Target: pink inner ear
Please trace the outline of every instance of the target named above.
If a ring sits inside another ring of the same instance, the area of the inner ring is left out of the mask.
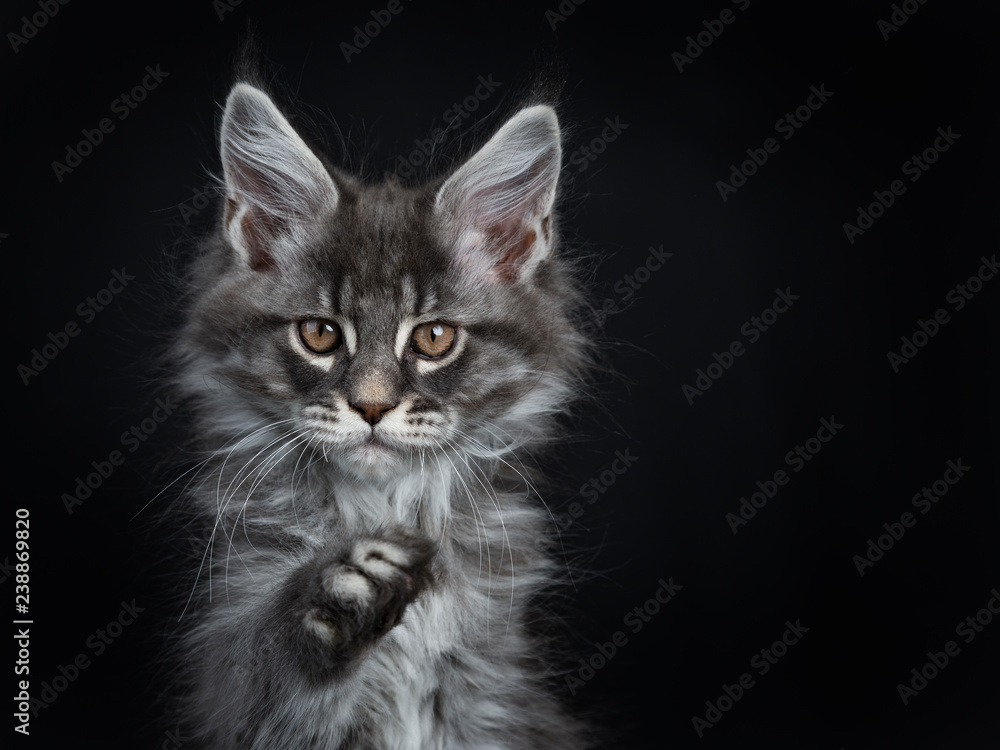
[[[504,281],[514,281],[528,259],[538,238],[536,231],[529,225],[538,212],[538,195],[531,189],[537,187],[537,168],[480,192],[475,197],[480,206],[487,206],[487,212],[479,215],[475,221],[483,226],[484,248],[490,255],[494,265],[491,274]],[[542,223],[542,228],[547,237],[547,216]]]
[[[500,254],[492,273],[504,281],[512,281],[516,279],[521,268],[537,238],[534,230],[518,224],[512,227],[497,225],[489,229],[490,243],[499,250]]]
[[[279,268],[271,249],[274,242],[278,237],[289,232],[290,227],[288,218],[267,210],[263,206],[248,202],[244,213],[240,220],[239,231],[248,254],[250,267],[256,271],[266,271]],[[269,175],[247,168],[233,169],[233,181],[241,189],[279,211],[288,208],[284,203],[279,187]],[[231,199],[227,201],[226,222],[228,226],[240,207],[237,201]]]
[[[244,215],[241,221],[241,232],[250,254],[249,260],[251,268],[256,271],[268,271],[277,268],[277,263],[273,255],[269,251],[268,237],[275,237],[273,228],[265,226],[270,223],[262,210],[251,210]],[[274,219],[274,223],[281,223]]]
[[[249,255],[248,262],[254,271],[269,271],[278,268],[277,263],[270,249],[269,238],[272,239],[285,227],[285,223],[278,217],[269,216],[260,208],[250,207],[239,220],[239,231],[243,244]],[[225,212],[225,224],[229,227],[235,218],[238,207],[234,200],[227,198]]]

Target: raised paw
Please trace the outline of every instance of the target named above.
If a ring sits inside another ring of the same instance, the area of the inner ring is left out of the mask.
[[[364,538],[354,541],[343,554],[321,560],[316,570],[311,604],[304,616],[304,626],[324,644],[346,655],[360,650],[383,636],[401,621],[406,608],[431,581],[430,562],[434,553],[434,545],[426,538],[410,533],[397,532],[385,536]]]

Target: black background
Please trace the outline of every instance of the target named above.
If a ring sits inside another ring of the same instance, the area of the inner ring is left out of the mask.
[[[629,641],[581,687],[556,680],[576,706],[603,719],[620,747],[995,748],[1000,726],[1000,624],[991,621],[968,645],[955,633],[956,624],[984,608],[998,585],[998,279],[991,280],[958,312],[945,297],[996,252],[996,5],[930,0],[886,39],[876,23],[895,12],[890,2],[804,4],[683,2],[657,8],[589,0],[561,19],[544,13],[559,4],[495,4],[463,9],[411,2],[348,63],[340,47],[386,3],[333,3],[322,9],[248,0],[221,15],[219,3],[69,3],[14,52],[9,39],[41,5],[9,2],[1,20],[3,202],[0,233],[8,295],[8,425],[5,564],[13,562],[14,508],[31,511],[31,684],[35,696],[82,652],[91,662],[31,723],[30,746],[158,747],[171,741],[156,724],[161,676],[152,654],[176,613],[158,602],[159,581],[172,575],[134,515],[159,489],[155,460],[171,453],[173,422],[167,421],[69,515],[61,498],[121,444],[122,433],[152,415],[157,374],[147,363],[171,320],[169,274],[214,215],[188,212],[218,166],[214,139],[236,52],[252,27],[276,90],[328,133],[332,159],[378,177],[443,122],[444,111],[474,93],[479,75],[502,83],[446,143],[459,153],[490,132],[555,56],[566,63],[560,113],[565,126],[567,251],[594,258],[594,301],[616,300],[602,347],[615,369],[580,422],[581,438],[554,467],[566,489],[548,500],[562,510],[624,450],[638,458],[566,532],[571,558],[588,569],[572,598],[573,646],[584,659],[621,629]],[[971,469],[862,578],[853,559],[958,459]],[[735,193],[722,200],[716,184],[775,132],[776,121],[806,102],[812,85],[834,93]],[[725,516],[782,467],[792,478],[735,536]],[[116,128],[61,182],[50,166],[105,116]],[[951,639],[962,649],[905,707],[896,689]],[[865,233],[849,243],[843,227],[897,178],[908,188]],[[886,357],[941,307],[951,319],[896,373]],[[747,349],[692,405],[681,390],[736,339]],[[691,722],[747,671],[756,683],[700,738]],[[18,368],[71,320],[81,332],[25,386]],[[739,330],[786,286],[799,299],[752,345]],[[626,306],[614,287],[660,246],[673,255]],[[845,425],[800,472],[791,472],[784,455],[816,435],[823,417]],[[135,280],[88,324],[75,311],[122,267]],[[798,619],[809,631],[762,677],[750,661]],[[902,167],[948,127],[961,137],[913,184]],[[673,57],[726,8],[736,17],[681,73]],[[98,657],[87,641],[132,600],[145,611]],[[121,122],[110,105],[158,65],[168,76]],[[683,588],[637,633],[624,620],[671,577]],[[578,149],[602,137],[608,118],[627,125],[582,172]],[[12,603],[14,573],[5,567],[1,592]],[[554,668],[581,677],[572,660]],[[345,157],[333,122],[351,145]]]

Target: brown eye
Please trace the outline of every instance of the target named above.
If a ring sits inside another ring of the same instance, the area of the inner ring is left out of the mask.
[[[438,321],[418,325],[413,332],[411,342],[411,349],[421,355],[433,358],[443,356],[452,348],[456,335],[456,329],[448,324]]]
[[[310,350],[319,354],[325,354],[330,353],[339,347],[341,343],[341,332],[338,325],[331,321],[323,319],[309,319],[299,323],[299,335],[304,345]]]

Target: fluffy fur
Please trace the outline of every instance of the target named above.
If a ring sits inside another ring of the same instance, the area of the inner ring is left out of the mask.
[[[226,199],[218,231],[206,241],[193,271],[185,323],[172,353],[180,373],[175,386],[194,416],[193,448],[205,455],[185,493],[197,546],[197,577],[183,616],[187,732],[195,746],[210,748],[566,749],[587,747],[582,731],[550,695],[546,650],[530,628],[559,574],[549,555],[553,525],[523,461],[528,451],[560,438],[556,417],[577,393],[587,348],[573,321],[581,296],[558,246],[554,210],[561,156],[558,120],[552,108],[541,104],[521,110],[449,177],[416,189],[392,181],[369,186],[329,166],[312,151],[263,90],[239,83],[227,101],[220,135]],[[414,330],[427,323],[455,333],[450,350],[428,357],[414,343]],[[338,345],[330,352],[312,351],[302,333],[302,321],[320,321]]]

